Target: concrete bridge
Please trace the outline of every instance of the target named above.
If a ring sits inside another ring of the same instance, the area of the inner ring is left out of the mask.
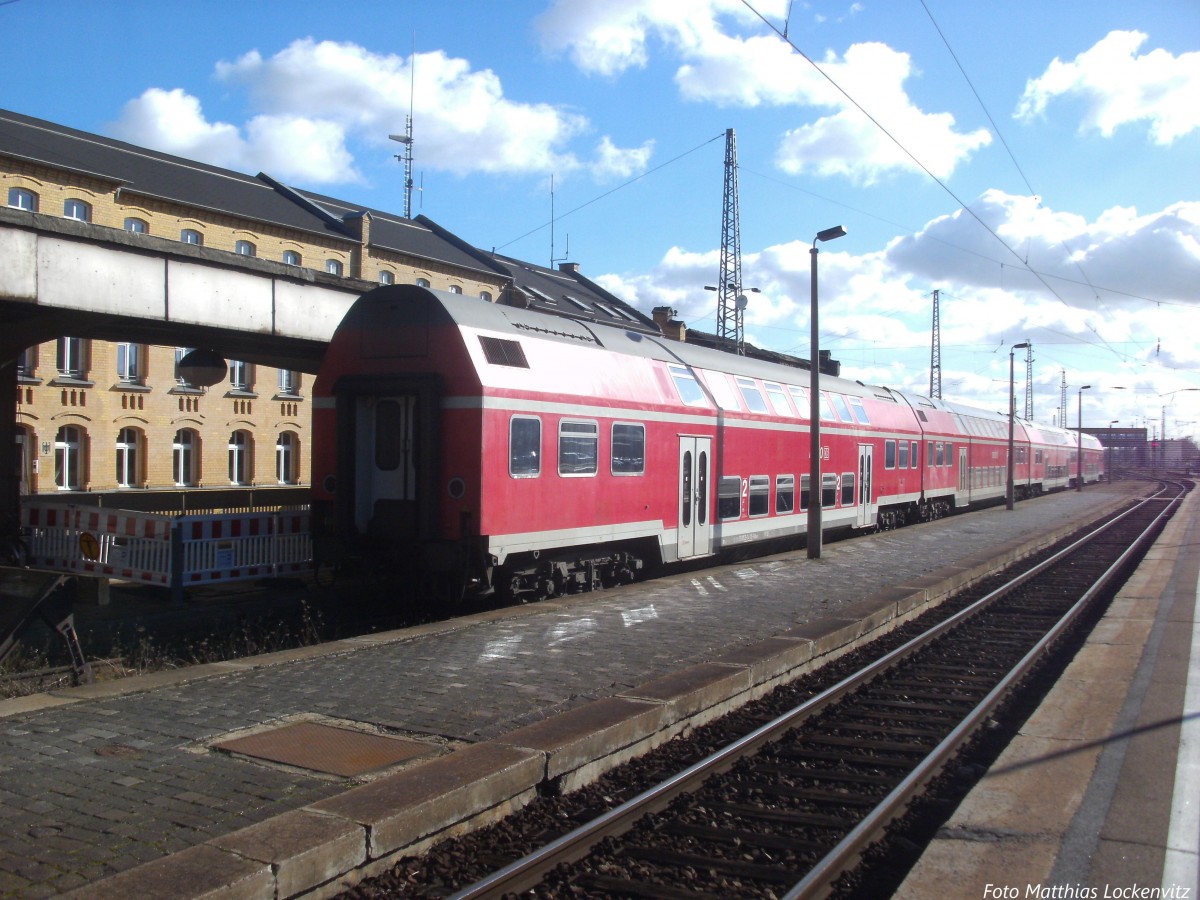
[[[53,216],[0,208],[0,382],[11,402],[17,387],[16,357],[26,347],[63,336],[174,346],[211,348],[227,358],[316,374],[329,339],[351,303],[375,284],[265,260]],[[15,520],[18,504],[15,450],[15,422],[11,410],[0,418],[0,539]]]

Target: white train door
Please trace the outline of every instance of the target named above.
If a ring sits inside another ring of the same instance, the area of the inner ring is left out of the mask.
[[[856,527],[861,528],[869,527],[875,524],[877,506],[873,501],[873,446],[869,444],[859,444],[859,494],[856,518]]]
[[[680,437],[679,454],[679,496],[678,557],[683,559],[711,554],[711,539],[710,500],[711,438],[701,437]]]
[[[412,536],[416,530],[418,480],[414,440],[417,397],[412,395],[382,397],[361,394],[356,401],[355,479],[355,523],[361,533],[385,532],[394,538]]]

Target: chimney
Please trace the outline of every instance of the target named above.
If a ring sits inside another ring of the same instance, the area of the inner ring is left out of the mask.
[[[580,269],[580,264],[577,262],[571,262],[565,261],[559,263],[559,270],[565,273],[574,274],[578,274]]]
[[[677,311],[667,306],[653,308],[652,315],[653,319],[667,338],[686,343],[686,324],[675,318]]]

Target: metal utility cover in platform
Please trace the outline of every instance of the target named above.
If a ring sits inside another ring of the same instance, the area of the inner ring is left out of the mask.
[[[289,725],[276,729],[213,744],[213,748],[282,764],[348,777],[359,775],[431,753],[435,748],[419,742],[373,734],[317,723],[306,722]]]

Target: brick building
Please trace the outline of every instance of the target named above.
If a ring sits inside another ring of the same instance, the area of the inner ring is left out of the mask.
[[[0,110],[0,178],[11,221],[51,227],[50,218],[84,223],[85,236],[101,242],[134,242],[152,237],[227,255],[231,267],[271,260],[283,274],[309,280],[344,279],[355,294],[379,284],[410,283],[479,297],[482,301],[544,306],[583,317],[610,316],[656,331],[652,322],[581,275],[573,263],[554,271],[479,251],[423,216],[410,219],[287,186],[265,173],[249,176]],[[310,374],[229,359],[227,378],[210,388],[189,384],[178,363],[190,348],[105,340],[65,334],[22,350],[16,362],[16,480],[21,494],[300,484],[307,482]],[[596,302],[585,315],[565,300],[577,295]]]

